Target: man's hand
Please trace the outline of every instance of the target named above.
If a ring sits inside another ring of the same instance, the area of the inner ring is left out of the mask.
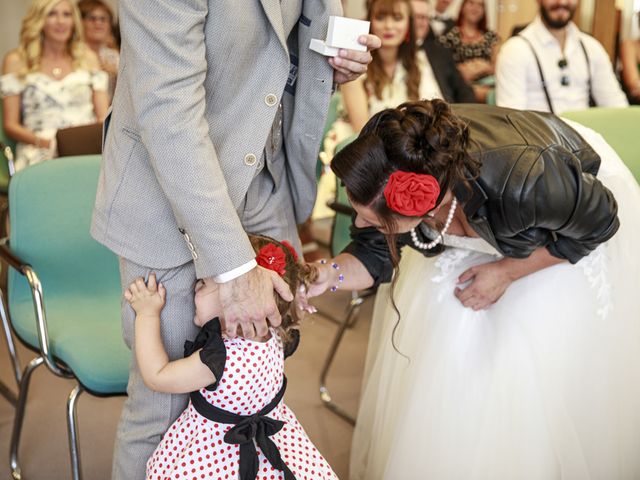
[[[501,297],[512,282],[512,280],[503,264],[499,261],[475,266],[463,272],[458,279],[458,283],[464,283],[471,280],[471,283],[463,289],[457,287],[454,292],[455,295],[465,307],[477,310],[487,309]]]
[[[338,57],[330,58],[329,62],[335,70],[334,75],[334,83],[341,84],[354,80],[367,71],[367,66],[372,60],[371,51],[380,48],[381,44],[380,38],[371,34],[359,36],[359,42],[367,47],[367,51],[363,52],[351,50],[340,49]]]
[[[243,338],[263,337],[267,335],[269,326],[278,327],[281,322],[281,317],[276,305],[274,295],[274,289],[285,301],[293,301],[293,296],[286,282],[275,272],[258,266],[250,271],[228,282],[219,285],[219,294],[223,312],[222,316],[224,320],[226,333],[229,338],[235,338],[238,327],[240,325]]]

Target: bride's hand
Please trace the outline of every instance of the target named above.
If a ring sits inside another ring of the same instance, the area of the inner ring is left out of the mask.
[[[476,311],[488,308],[493,304],[501,297],[512,282],[512,280],[505,265],[499,261],[474,266],[467,270],[460,275],[458,279],[459,284],[471,281],[469,285],[464,288],[456,287],[454,293],[463,305]]]

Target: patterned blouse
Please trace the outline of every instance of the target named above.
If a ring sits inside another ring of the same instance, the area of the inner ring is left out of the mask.
[[[479,41],[471,43],[462,43],[460,28],[456,26],[437,40],[452,51],[453,56],[455,63],[463,63],[469,60],[480,59],[491,61],[493,48],[499,41],[499,37],[495,31],[487,30]]]
[[[21,115],[23,125],[42,138],[54,140],[58,129],[95,123],[97,119],[94,110],[93,91],[106,91],[108,87],[108,75],[102,71],[90,72],[79,68],[61,79],[55,79],[41,72],[32,72],[21,78],[17,74],[11,73],[0,76],[0,97],[21,95]],[[38,148],[34,145],[18,143],[16,147],[15,162],[16,170],[56,157],[55,146],[49,149]]]

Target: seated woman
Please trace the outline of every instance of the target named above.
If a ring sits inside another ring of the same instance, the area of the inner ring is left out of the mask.
[[[442,93],[431,68],[422,49],[417,49],[410,0],[373,0],[368,5],[367,19],[371,22],[371,32],[381,39],[382,45],[380,49],[371,52],[373,60],[368,67],[367,74],[354,81],[341,86],[343,101],[352,130],[358,132],[372,115],[386,108],[392,107],[408,100],[416,100],[420,98],[442,98]]]
[[[636,39],[627,39],[623,41],[621,45],[620,54],[622,65],[622,77],[624,90],[627,94],[630,103],[635,104],[640,104],[640,38]],[[640,14],[637,15],[639,25],[640,27]]]
[[[494,87],[494,79],[495,63],[498,50],[499,38],[496,32],[487,29],[487,23],[485,0],[463,0],[456,26],[438,40],[452,50],[453,56],[464,79],[473,86],[477,101],[485,103],[490,90]]]
[[[637,280],[640,275],[640,187],[615,152],[595,131],[546,113],[514,110],[485,105],[451,105],[435,100],[408,103],[379,113],[368,122],[356,140],[336,154],[331,167],[345,187],[356,213],[351,243],[338,257],[317,266],[319,280],[307,292],[311,297],[332,288],[356,290],[391,281],[391,287],[379,289],[373,316],[361,402],[352,446],[351,479],[515,479],[522,480],[573,479],[640,479],[640,330]]]
[[[8,136],[16,140],[15,166],[16,170],[56,157],[55,136],[58,129],[95,123],[104,120],[108,107],[107,87],[108,83],[107,74],[101,70],[98,59],[81,40],[82,27],[78,10],[69,0],[34,0],[22,24],[19,47],[5,56],[0,84],[0,95],[3,99],[4,128]]]
[[[84,41],[98,57],[102,68],[109,76],[109,99],[113,96],[118,71],[119,61],[119,53],[112,33],[114,29],[114,16],[111,7],[101,0],[82,0],[77,4],[82,17],[84,32]]]

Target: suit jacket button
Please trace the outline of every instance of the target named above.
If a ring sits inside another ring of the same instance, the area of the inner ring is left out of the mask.
[[[247,154],[244,158],[244,162],[247,166],[251,166],[255,165],[257,161],[257,157],[253,154]]]
[[[273,94],[267,94],[265,98],[265,102],[267,106],[272,107],[276,105],[278,101],[277,96]]]

